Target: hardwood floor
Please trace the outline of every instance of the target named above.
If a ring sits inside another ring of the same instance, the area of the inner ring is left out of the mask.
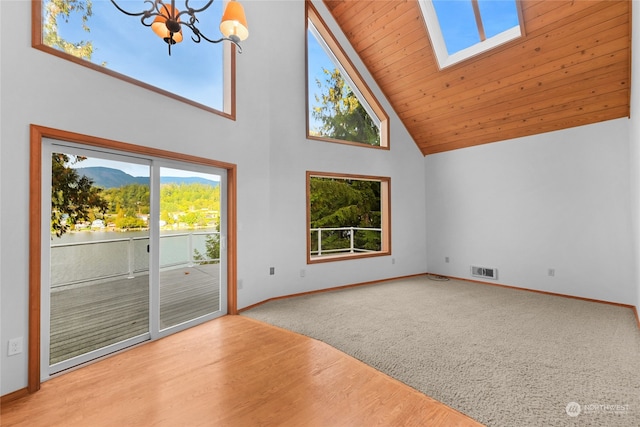
[[[200,426],[375,426],[481,426],[469,418],[321,342],[241,316],[226,316],[160,340],[148,343],[47,381],[38,392],[2,406],[0,422],[2,426]]]

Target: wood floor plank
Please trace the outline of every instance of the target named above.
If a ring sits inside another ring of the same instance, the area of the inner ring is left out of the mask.
[[[225,316],[154,342],[148,343],[47,381],[39,392],[6,404],[1,409],[1,426],[178,426],[307,426],[481,426],[469,418],[321,342],[242,316]]]

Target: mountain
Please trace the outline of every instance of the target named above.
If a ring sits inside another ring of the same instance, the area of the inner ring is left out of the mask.
[[[85,168],[77,168],[76,170],[80,176],[85,176],[93,180],[95,186],[107,189],[112,188],[116,188],[130,184],[149,184],[149,178],[143,177],[134,177],[120,170],[106,167],[87,167]]]
[[[149,177],[134,177],[120,170],[106,167],[87,167],[76,169],[79,175],[92,179],[95,186],[107,189],[112,188],[117,188],[125,185],[134,184],[149,184]],[[196,177],[161,177],[161,184],[186,184],[197,183],[214,186],[219,185],[219,181],[208,180],[204,178]]]

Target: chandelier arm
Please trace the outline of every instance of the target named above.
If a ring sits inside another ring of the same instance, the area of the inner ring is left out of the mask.
[[[131,16],[140,16],[142,25],[150,28],[154,21],[147,23],[145,21],[156,16],[161,16],[166,19],[170,19],[165,14],[159,11],[158,5],[159,1],[146,0],[143,2],[151,4],[150,9],[144,11],[135,13],[126,11],[117,4],[115,0],[111,0],[112,4],[120,11],[125,14]]]
[[[189,6],[189,0],[185,0],[185,10],[182,11],[177,14],[176,19],[177,21],[179,17],[180,17],[186,14],[190,15],[190,23],[192,24],[197,21],[198,21],[196,17],[195,18],[195,14],[201,12],[205,10],[212,4],[214,0],[209,0],[203,7],[198,9],[194,9]]]
[[[192,32],[193,34],[191,37],[192,41],[196,43],[200,43],[203,37],[207,40],[209,40],[200,33],[199,29],[192,24],[182,22],[180,26],[185,26],[189,28]]]
[[[242,53],[242,48],[239,42],[241,40],[237,39],[237,40],[232,37],[224,37],[216,40],[210,39],[200,32],[198,28],[192,25],[184,23],[183,24],[191,29],[194,35],[191,37],[194,42],[199,43],[201,42],[201,38],[211,43],[219,43],[224,41],[228,41],[234,44],[238,48],[238,53]],[[196,35],[197,39],[193,37]]]
[[[186,21],[181,21],[181,24],[184,25],[188,26],[188,27],[193,30],[191,31],[198,32],[193,29],[197,30],[197,26],[196,28],[195,25],[199,21],[194,14],[190,14],[190,16],[188,22]]]
[[[155,16],[161,14],[159,13],[153,12],[156,6],[154,2],[150,0],[145,0],[144,3],[150,3],[151,5],[150,9],[148,10],[136,13],[129,12],[125,10],[118,5],[115,0],[110,0],[115,7],[121,12],[127,15],[132,16],[143,16],[143,19],[146,18],[150,16]]]
[[[200,21],[196,18],[195,14],[205,10],[212,4],[214,0],[210,0],[202,7],[198,9],[194,9],[189,6],[189,0],[185,0],[185,10],[179,13],[175,16],[168,16],[160,10],[166,10],[166,6],[163,0],[144,0],[144,3],[148,3],[151,5],[148,10],[135,13],[125,10],[117,4],[115,0],[110,0],[113,5],[121,12],[129,16],[140,16],[141,23],[147,27],[151,27],[155,21],[149,23],[144,22],[150,18],[159,16],[163,17],[166,22],[170,20],[181,27],[186,26],[191,30],[193,34],[191,38],[196,43],[200,43],[203,39],[211,43],[219,43],[223,41],[228,41],[234,44],[237,48],[238,53],[242,53],[242,48],[240,44],[240,38],[235,34],[215,40],[209,38],[202,34],[195,24]],[[183,15],[189,15],[189,19],[184,21],[180,21],[179,17]],[[174,0],[171,1],[171,8],[175,11],[174,5]],[[173,39],[174,32],[170,32],[170,38]],[[171,53],[171,43],[169,43],[169,56]],[[173,15],[172,11],[169,15]]]
[[[205,10],[206,9],[212,4],[214,0],[209,0],[202,8],[198,9],[194,9],[190,7],[189,6],[189,0],[185,0],[185,9],[187,9],[183,11],[178,15],[181,15],[187,13],[193,16],[193,14],[198,13]]]

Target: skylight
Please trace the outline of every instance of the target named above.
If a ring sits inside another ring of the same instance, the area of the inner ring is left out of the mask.
[[[440,68],[444,68],[496,47],[524,35],[519,0],[419,0],[420,5],[431,40]]]

